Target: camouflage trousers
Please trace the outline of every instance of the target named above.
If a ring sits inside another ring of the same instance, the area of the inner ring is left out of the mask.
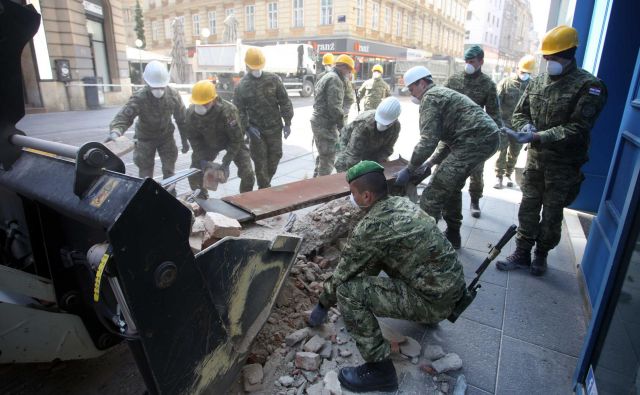
[[[537,249],[543,252],[547,252],[554,248],[559,243],[561,236],[561,228],[563,217],[563,209],[573,202],[577,196],[584,177],[579,167],[569,165],[565,166],[543,166],[534,168],[527,166],[524,172],[521,186],[522,198],[518,214],[519,224],[516,240],[517,246],[530,251],[535,244]]]
[[[233,160],[238,169],[237,173],[241,181],[239,189],[240,193],[251,191],[254,185],[255,179],[248,148],[243,144]],[[213,147],[208,147],[205,149],[197,149],[201,147],[194,147],[191,159],[191,168],[201,169],[201,161],[214,161],[218,155],[220,149]],[[203,172],[198,173],[188,177],[189,183],[192,190],[203,189]]]
[[[178,148],[172,135],[162,139],[138,139],[135,144],[133,155],[133,161],[139,169],[139,178],[153,177],[156,150],[161,160],[163,179],[169,178],[175,174],[175,166],[178,155]]]
[[[507,138],[501,138],[499,154],[498,158],[496,161],[495,168],[496,176],[501,177],[505,175],[508,177],[512,175],[520,152],[522,148],[522,144],[516,142],[515,140]]]
[[[367,362],[374,362],[384,360],[390,356],[390,344],[383,336],[376,317],[388,317],[413,321],[421,323],[432,324],[439,322],[446,318],[451,312],[455,303],[450,301],[434,303],[428,300],[415,290],[401,280],[387,277],[367,276],[354,278],[338,286],[336,292],[338,306],[350,335],[354,339],[363,358]]]
[[[448,228],[459,231],[462,221],[462,197],[461,192],[466,180],[478,166],[483,166],[484,162],[496,152],[499,142],[498,134],[494,133],[484,140],[474,144],[469,143],[461,149],[453,149],[444,159],[434,172],[427,187],[423,192],[420,201],[420,207],[438,221],[441,217],[446,221]]]
[[[484,160],[471,171],[469,178],[470,182],[469,187],[469,194],[472,199],[478,199],[482,198],[483,194],[484,184],[483,178],[484,166]]]
[[[322,123],[312,121],[311,125],[314,138],[314,143],[318,151],[318,155],[316,158],[314,173],[313,177],[328,175],[333,172],[338,142],[338,132],[335,126],[328,126]]]
[[[251,157],[254,163],[258,187],[259,189],[271,187],[271,181],[277,170],[279,162],[283,155],[282,144],[282,127],[274,129],[266,130],[261,130],[261,140],[251,139],[250,142]]]

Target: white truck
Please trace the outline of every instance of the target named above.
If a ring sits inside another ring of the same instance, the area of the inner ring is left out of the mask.
[[[288,91],[297,91],[303,97],[312,96],[315,83],[316,67],[316,56],[312,46],[307,44],[277,44],[259,47],[265,55],[266,61],[264,70],[278,74],[281,78]],[[246,71],[244,60],[247,49],[255,46],[243,44],[239,42],[234,44],[220,44],[200,45],[196,47],[196,54],[195,71],[208,76],[215,76],[218,90],[221,95],[229,97],[238,81]]]

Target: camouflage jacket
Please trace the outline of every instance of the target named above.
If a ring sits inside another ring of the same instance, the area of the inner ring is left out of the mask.
[[[462,295],[465,283],[462,266],[455,251],[437,226],[434,219],[405,197],[391,196],[375,202],[356,226],[343,251],[332,277],[324,283],[324,291],[320,298],[321,303],[328,307],[336,303],[336,290],[339,285],[359,276],[376,276],[382,269],[389,277],[401,280],[421,294],[429,301],[440,304],[454,304]]]
[[[363,110],[367,110],[376,109],[379,104],[382,100],[390,95],[390,86],[381,78],[371,78],[363,83],[358,92],[358,96],[360,100],[363,100]]]
[[[393,152],[395,143],[398,138],[400,130],[400,122],[396,121],[387,129],[381,132],[376,129],[375,110],[370,110],[362,113],[342,129],[340,135],[340,146],[335,165],[337,172],[345,171],[352,166],[362,160],[372,160],[378,162],[385,161]]]
[[[341,128],[344,121],[344,109],[345,93],[346,89],[345,84],[345,80],[335,68],[323,76],[317,83],[315,87],[315,92],[312,116],[311,121],[320,122],[328,126],[338,125]]]
[[[239,111],[242,127],[246,129],[250,125],[257,127],[261,131],[268,131],[277,129],[282,130],[283,120],[285,125],[290,125],[293,115],[293,107],[282,81],[278,75],[268,72],[263,72],[261,78],[256,78],[248,72],[241,80],[235,90],[234,95],[233,102]]]
[[[414,150],[408,167],[412,170],[421,165],[434,151],[440,140],[451,150],[460,149],[474,149],[473,146],[482,145],[490,135],[498,133],[498,128],[494,121],[476,104],[466,96],[451,89],[444,87],[432,85],[425,93],[421,100],[419,121],[420,127],[420,139]]]
[[[153,96],[150,87],[147,86],[132,95],[124,106],[116,115],[110,125],[110,130],[115,130],[124,133],[133,123],[137,116],[135,127],[135,137],[139,139],[164,139],[173,136],[174,126],[171,120],[171,116],[175,119],[180,134],[183,139],[186,137],[184,133],[185,109],[183,102],[177,90],[170,87],[165,87],[165,94],[159,99]]]
[[[590,132],[607,99],[607,90],[604,83],[586,71],[577,67],[574,60],[560,76],[552,77],[545,73],[538,76],[531,81],[517,105],[513,115],[512,122],[514,129],[519,130],[529,122],[536,127],[541,140],[531,144],[528,153],[528,166],[537,166],[538,162],[576,165],[580,166],[588,160],[588,150],[590,142]]]
[[[500,103],[501,117],[504,126],[512,128],[512,124],[511,121],[515,107],[529,83],[529,80],[525,81],[520,80],[516,75],[511,77],[506,77],[499,82],[497,87],[498,97]]]
[[[195,113],[193,105],[188,108],[186,118],[186,134],[193,150],[194,156],[199,157],[204,157],[203,151],[210,151],[218,152],[226,149],[226,153],[222,160],[222,164],[226,166],[233,160],[244,143],[244,135],[240,125],[239,115],[236,107],[231,103],[218,97],[215,105],[205,115],[199,115]]]
[[[484,109],[494,121],[498,125],[502,127],[500,115],[500,104],[498,100],[496,85],[489,76],[479,71],[471,75],[467,74],[463,71],[452,75],[445,83],[444,86],[454,90],[467,96],[475,103]]]
[[[344,89],[345,91],[343,105],[343,111],[346,117],[349,114],[351,107],[356,101],[355,94],[355,89],[352,83],[349,79],[344,79]]]

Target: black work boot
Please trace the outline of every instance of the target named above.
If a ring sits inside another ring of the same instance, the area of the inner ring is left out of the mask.
[[[547,267],[547,252],[536,249],[534,252],[534,258],[531,264],[530,273],[535,276],[539,276],[543,275],[546,271]]]
[[[338,378],[342,386],[352,392],[361,392],[382,391],[384,392],[397,391],[398,387],[398,381],[394,365],[390,359],[386,359],[378,362],[368,362],[356,367],[347,367],[340,369]]]
[[[501,260],[497,261],[496,266],[497,270],[506,271],[518,269],[526,269],[530,268],[531,264],[531,255],[530,251],[523,248],[517,247],[515,251],[509,256],[505,260]]]
[[[477,198],[471,198],[471,204],[470,209],[472,217],[477,218],[479,218],[481,213],[481,211],[479,205],[479,199]]]
[[[454,230],[448,227],[445,232],[445,236],[449,241],[455,250],[462,248],[461,247],[461,238],[460,231],[458,230]]]
[[[506,181],[506,186],[508,187],[512,187],[514,186],[514,182],[511,177],[513,177],[510,174],[508,175],[506,175],[507,183]]]

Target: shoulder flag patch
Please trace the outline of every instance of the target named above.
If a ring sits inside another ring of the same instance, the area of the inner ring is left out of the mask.
[[[597,87],[590,87],[589,90],[589,94],[598,96],[599,95],[601,94],[601,89]]]

